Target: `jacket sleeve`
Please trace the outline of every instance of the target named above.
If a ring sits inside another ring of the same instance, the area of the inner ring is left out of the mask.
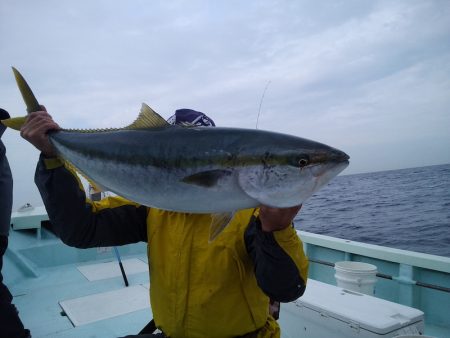
[[[0,236],[7,236],[9,232],[10,224],[10,219],[12,207],[12,194],[13,184],[12,177],[8,161],[5,152],[6,150],[0,138],[0,204]]]
[[[77,176],[65,167],[56,159],[46,159],[41,155],[35,174],[35,182],[39,190],[54,230],[64,243],[79,248],[86,248],[100,246],[109,246],[129,244],[147,240],[147,233],[146,220],[149,208],[134,203],[119,197],[108,197],[98,202],[94,202],[86,198],[85,192]]]
[[[300,297],[305,292],[308,269],[308,260],[304,253],[302,244],[294,228],[290,226],[283,230],[271,232],[262,232],[260,219],[253,215],[246,230],[244,237],[247,250],[254,264],[255,273],[258,285],[263,291],[267,295],[273,300],[281,302],[290,302]]]

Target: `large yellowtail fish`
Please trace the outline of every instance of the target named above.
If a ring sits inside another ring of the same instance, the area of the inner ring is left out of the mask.
[[[62,130],[48,133],[50,140],[56,149],[59,158],[75,167],[89,180],[105,190],[111,191],[132,201],[148,206],[168,210],[193,213],[207,213],[220,214],[218,224],[213,231],[217,235],[230,218],[225,216],[237,210],[256,207],[262,204],[281,208],[299,205],[326,184],[349,165],[349,156],[341,151],[326,145],[299,137],[261,130],[230,128],[183,127],[171,125],[144,103],[137,121],[124,128],[104,130]],[[29,113],[40,109],[39,104],[25,80],[17,70],[12,68]],[[18,129],[23,122],[24,117],[1,121],[6,125]]]

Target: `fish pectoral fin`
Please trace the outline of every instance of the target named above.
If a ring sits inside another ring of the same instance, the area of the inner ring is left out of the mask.
[[[231,170],[221,169],[216,169],[214,170],[210,170],[197,173],[193,174],[194,175],[187,176],[182,179],[182,182],[209,188],[215,186],[220,179],[227,176],[231,175]]]
[[[2,120],[1,119],[1,123],[7,127],[11,128],[12,129],[20,131],[20,129],[25,122],[27,117],[25,116],[21,117],[10,118]]]
[[[211,215],[210,234],[209,239],[210,244],[225,228],[231,221],[234,215],[234,212],[228,212],[224,213],[212,214]]]
[[[170,125],[167,121],[146,104],[142,103],[141,110],[137,119],[133,123],[123,129],[142,129],[162,127]]]

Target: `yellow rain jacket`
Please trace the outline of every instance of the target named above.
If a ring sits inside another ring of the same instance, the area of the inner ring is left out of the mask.
[[[168,336],[173,338],[218,337],[237,337],[252,333],[249,337],[272,338],[281,336],[277,322],[269,315],[269,298],[280,301],[291,301],[303,294],[307,278],[308,263],[302,248],[302,244],[293,227],[267,234],[261,230],[257,210],[243,210],[236,213],[231,222],[213,242],[209,243],[210,215],[173,212],[142,206],[119,197],[110,197],[98,202],[88,200],[74,175],[66,168],[41,160],[37,169],[35,179],[55,231],[66,244],[82,248],[98,246],[120,245],[147,240],[150,276],[150,299],[155,323]]]
[[[210,216],[202,214],[187,214],[151,209],[148,216],[148,253],[150,265],[151,287],[151,301],[155,322],[169,337],[234,337],[264,328],[257,337],[279,337],[279,325],[268,315],[269,299],[259,287],[255,275],[253,262],[247,251],[244,235],[254,210],[244,210],[237,213],[231,222],[213,242],[209,243],[209,232]],[[307,264],[299,238],[291,226],[282,231],[274,232],[274,237],[296,264],[302,275],[302,279],[306,281]]]

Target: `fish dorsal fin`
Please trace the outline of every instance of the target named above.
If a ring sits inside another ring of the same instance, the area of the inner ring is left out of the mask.
[[[167,121],[146,104],[143,103],[138,117],[133,123],[123,129],[144,129],[151,128],[164,127],[170,125]]]
[[[90,129],[75,129],[69,128],[71,129],[63,128],[60,130],[69,132],[86,133],[94,133],[105,132],[118,131],[124,129],[122,128],[108,128]]]
[[[62,129],[65,131],[77,132],[86,133],[93,133],[126,130],[149,129],[153,128],[164,127],[170,125],[167,121],[146,104],[143,102],[139,115],[135,121],[131,124],[123,128],[115,128],[93,129]]]

